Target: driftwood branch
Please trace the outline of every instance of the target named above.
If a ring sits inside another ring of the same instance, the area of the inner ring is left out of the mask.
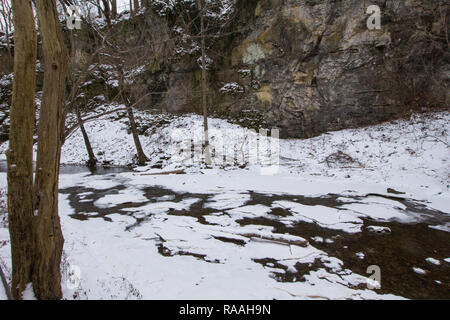
[[[184,169],[180,169],[178,170],[170,171],[154,173],[149,173],[141,174],[141,176],[147,176],[158,175],[162,175],[179,174],[185,174],[185,170]]]
[[[276,235],[278,234],[264,235],[256,233],[243,233],[237,235],[245,237],[252,239],[261,240],[279,243],[287,245],[295,245],[303,247],[306,247],[310,244],[307,240],[303,239],[287,239],[283,238],[283,235],[279,236]]]
[[[255,231],[245,231],[233,230],[221,228],[214,228],[211,230],[236,236],[240,236],[254,240],[260,240],[282,244],[287,245],[295,245],[303,247],[308,247],[309,243],[306,239],[296,236],[288,235],[284,234],[270,233]]]

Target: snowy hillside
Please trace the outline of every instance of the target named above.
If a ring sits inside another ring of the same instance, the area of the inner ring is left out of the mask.
[[[413,115],[410,120],[398,120],[380,125],[327,133],[313,139],[279,139],[280,161],[280,173],[318,175],[331,178],[363,180],[370,182],[381,182],[407,186],[421,186],[433,189],[436,193],[449,191],[450,157],[450,112],[422,115]],[[153,115],[142,112],[136,112],[136,117],[141,126],[150,126],[140,138],[146,155],[150,158],[149,167],[160,165],[161,169],[188,168],[190,172],[198,172],[202,164],[180,160],[179,151],[185,141],[192,139],[197,146],[201,144],[203,133],[201,115],[175,116]],[[114,165],[130,165],[136,150],[125,118],[118,122],[116,114],[85,124],[96,156],[101,161],[107,161]],[[220,119],[209,119],[211,145],[217,148],[220,154],[226,153],[241,161],[241,147],[247,160],[252,149],[246,136],[255,136],[254,132]],[[80,130],[76,130],[65,142],[62,152],[62,163],[71,164],[84,164],[88,158]],[[245,170],[259,170],[258,162],[249,164]],[[222,161],[215,168],[237,169],[233,165],[226,166]],[[223,145],[232,146],[224,151]],[[144,167],[137,170],[144,171]]]

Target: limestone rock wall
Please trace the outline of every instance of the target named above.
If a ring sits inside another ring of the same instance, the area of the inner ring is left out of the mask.
[[[327,131],[374,124],[408,114],[412,109],[418,111],[449,108],[450,56],[449,38],[450,28],[450,5],[447,0],[237,0],[233,19],[227,23],[221,36],[214,39],[206,54],[214,60],[208,72],[208,103],[210,115],[228,118],[249,127],[279,127],[282,137],[311,137]],[[177,16],[158,15],[153,9],[130,20],[126,19],[115,26],[117,34],[122,36],[125,50],[131,52],[127,68],[140,70],[130,87],[133,100],[139,102],[137,107],[174,113],[195,112],[201,113],[201,72],[197,61],[200,55],[198,49],[183,55],[178,54]],[[104,96],[108,100],[118,96],[111,69],[107,68],[91,80],[83,93],[92,108],[100,104],[95,97]],[[366,7],[374,4],[381,8],[381,30],[368,30]],[[87,57],[96,48],[87,32],[78,36]],[[7,85],[0,88],[0,104],[7,109],[10,89]],[[4,116],[0,115],[0,125],[8,117]],[[101,60],[101,66],[109,63]]]
[[[213,49],[222,53],[209,73],[210,89],[209,96],[210,112],[238,118],[244,110],[259,114],[263,124],[280,127],[283,137],[310,137],[326,131],[372,124],[391,119],[417,108],[448,108],[450,75],[448,34],[449,30],[449,6],[446,1],[432,0],[320,0],[243,0],[237,2],[237,18],[232,27],[237,31],[217,43]],[[192,111],[198,109],[199,72],[194,62],[185,60],[172,63],[168,71],[168,90],[158,105],[168,111]],[[381,30],[368,30],[367,24],[368,15],[365,10],[371,3],[381,7]],[[235,90],[223,90],[226,84],[234,84]]]

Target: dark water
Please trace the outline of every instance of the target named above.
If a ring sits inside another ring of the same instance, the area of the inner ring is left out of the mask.
[[[299,222],[288,227],[276,218],[292,215],[287,209],[273,208],[269,217],[245,218],[236,221],[242,225],[262,225],[274,227],[274,233],[285,233],[302,237],[310,241],[312,245],[334,257],[341,259],[344,263],[343,269],[349,269],[356,273],[368,276],[366,272],[368,265],[378,265],[381,269],[381,289],[376,292],[393,294],[414,299],[450,299],[450,264],[442,260],[450,256],[450,233],[429,228],[429,225],[439,225],[450,222],[450,217],[445,213],[427,208],[424,204],[413,200],[395,197],[396,201],[401,202],[407,207],[406,211],[415,215],[420,214],[423,218],[420,223],[408,224],[396,222],[379,222],[369,219],[364,219],[363,231],[352,235],[341,231],[327,229],[313,223]],[[108,194],[116,194],[126,186],[117,186],[112,188],[102,190],[80,187],[73,187],[59,191],[69,195],[70,204],[75,210],[73,218],[83,220],[99,218],[109,221],[108,215],[117,213],[133,217],[133,213],[126,209],[138,207],[157,201],[161,196],[168,196],[173,203],[196,197],[199,201],[191,205],[188,210],[170,210],[168,214],[197,217],[199,223],[209,224],[203,217],[212,213],[224,211],[204,207],[213,195],[208,194],[178,193],[168,189],[157,187],[149,187],[144,190],[148,201],[141,203],[123,203],[114,207],[98,208],[93,204],[96,200]],[[338,199],[339,195],[331,194],[321,197],[310,197],[286,195],[273,195],[250,192],[251,198],[245,205],[262,204],[270,207],[274,201],[286,200],[308,205],[320,205],[335,208],[345,204]],[[285,270],[285,273],[274,273],[273,278],[281,282],[304,281],[304,275],[320,268],[328,269],[319,259],[311,264],[296,263],[296,272],[287,271],[287,267],[272,258],[258,259],[254,262],[265,265],[270,264]],[[182,252],[172,253],[162,242],[157,245],[158,252],[164,256],[179,255],[190,255],[209,263],[218,262],[205,260],[205,256],[190,252]],[[153,213],[149,211],[146,216],[136,217],[134,223],[126,227],[127,231],[143,223],[150,223]],[[376,234],[365,229],[370,225],[389,227],[392,232],[387,234]],[[319,243],[310,239],[317,236],[332,239],[333,243]],[[425,261],[429,256],[440,260],[442,265],[436,266]],[[246,243],[223,237],[219,237],[215,239],[242,245]],[[412,267],[420,267],[428,272],[424,275],[415,273]],[[364,260],[359,259],[355,254],[363,251],[365,255]],[[80,197],[79,193],[93,192],[86,196]],[[354,197],[356,203],[365,197]],[[96,211],[96,215],[85,215]],[[441,284],[434,281],[439,280]]]
[[[98,175],[114,173],[129,172],[133,170],[129,167],[109,166],[108,167],[102,166],[98,166],[94,168],[90,168],[86,166],[82,165],[70,164],[62,164],[60,167],[60,174],[70,174],[85,173],[100,174]],[[7,161],[3,160],[0,160],[0,172],[3,173],[7,172]]]

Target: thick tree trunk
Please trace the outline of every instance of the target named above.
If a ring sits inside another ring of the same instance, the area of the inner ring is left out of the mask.
[[[134,13],[137,14],[139,10],[139,0],[134,0]]]
[[[32,261],[34,244],[32,227],[33,213],[33,139],[35,104],[35,72],[37,41],[31,0],[13,0],[12,5],[14,16],[14,42],[15,46],[14,63],[14,77],[12,103],[10,115],[10,129],[8,157],[8,206],[12,261],[12,293],[15,299],[20,299],[27,284],[32,282],[32,274],[33,268]]]
[[[55,0],[41,0],[36,2],[36,6],[42,40],[45,66],[43,92],[38,131],[38,147],[36,177],[36,206],[38,214],[34,222],[35,239],[36,251],[34,257],[33,284],[35,294],[38,299],[58,299],[62,298],[60,264],[64,240],[62,234],[58,212],[58,182],[61,146],[62,140],[62,109],[68,65],[68,53],[63,41],[62,33],[59,23]]]
[[[197,0],[197,2],[199,9],[201,29],[201,40],[202,62],[202,105],[204,124],[204,145],[205,163],[209,166],[211,163],[211,158],[209,141],[208,128],[207,107],[206,90],[207,92],[206,73],[206,53],[205,38],[204,15],[204,0]]]
[[[78,107],[76,107],[76,113],[78,121],[79,126],[82,133],[86,148],[89,158],[87,165],[89,167],[95,167],[97,162],[97,160],[94,154],[89,138],[85,129],[81,115],[81,114]]]

